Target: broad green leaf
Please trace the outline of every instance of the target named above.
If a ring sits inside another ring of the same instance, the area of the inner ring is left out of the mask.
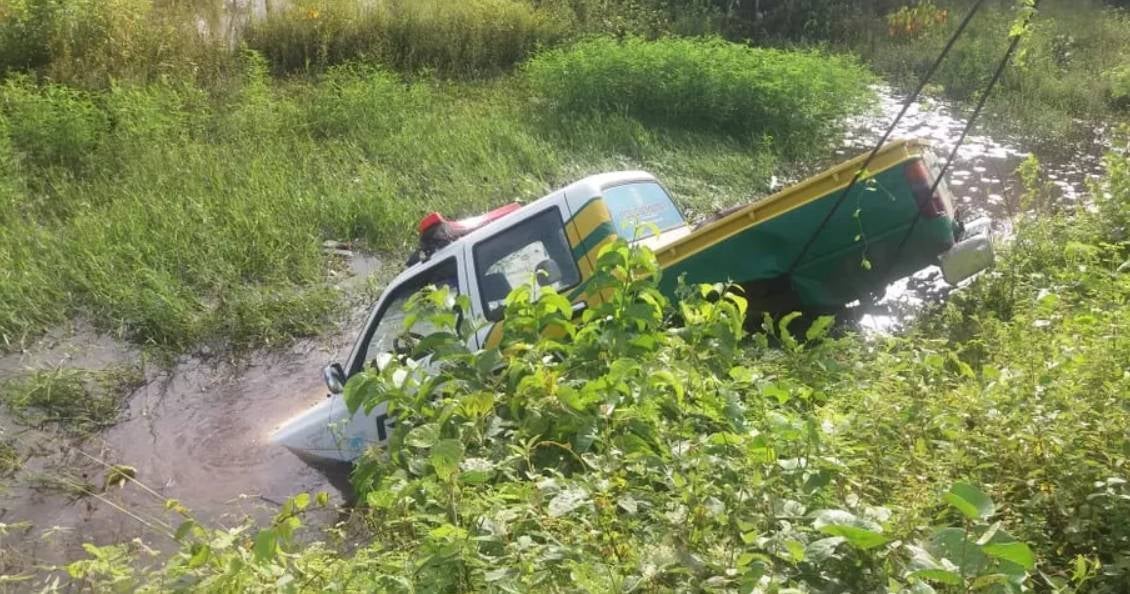
[[[832,536],[809,543],[806,548],[806,557],[815,563],[822,563],[826,561],[837,557],[836,549],[841,544],[847,541],[846,537],[838,536]]]
[[[194,520],[188,519],[181,523],[177,529],[174,536],[175,540],[182,541],[197,524]]]
[[[549,503],[548,508],[548,512],[551,517],[559,517],[567,514],[589,503],[588,494],[584,489],[578,488],[570,488],[559,492]]]
[[[495,394],[488,392],[480,391],[467,395],[460,400],[460,405],[465,415],[475,418],[480,418],[485,416],[493,410],[495,401]]]
[[[449,542],[457,540],[461,540],[467,538],[468,534],[466,530],[460,527],[445,523],[431,530],[428,534],[428,538],[433,541]]]
[[[881,534],[881,528],[877,523],[843,510],[821,510],[813,513],[814,527],[822,532],[831,536],[838,536],[844,538],[854,546],[865,550],[877,547],[887,543],[891,539]]]
[[[433,446],[439,440],[440,431],[437,425],[429,423],[421,426],[415,427],[409,431],[404,440],[404,443],[409,446],[421,448],[428,448]]]
[[[186,566],[191,569],[203,566],[207,561],[211,555],[211,548],[202,544],[197,544],[192,547],[193,553]]]
[[[974,542],[968,539],[964,529],[953,527],[946,527],[938,530],[934,533],[929,551],[937,558],[946,560],[955,566],[962,575],[976,575],[983,571],[990,563],[989,559]]]
[[[806,340],[813,341],[825,338],[829,330],[833,325],[835,321],[835,317],[830,315],[825,315],[817,318],[808,329],[805,334]]]
[[[373,378],[368,371],[354,376],[347,382],[344,389],[343,398],[350,414],[355,414],[361,407],[375,405],[381,393],[380,387],[377,380]]]
[[[804,561],[806,552],[804,544],[794,540],[789,540],[784,543],[792,561],[798,563]]]
[[[909,577],[932,581],[950,585],[962,585],[963,579],[959,573],[946,569],[938,568],[936,569],[927,569],[910,572]]]
[[[438,477],[442,480],[446,481],[458,470],[464,454],[464,448],[462,442],[454,439],[445,439],[436,443],[430,453],[429,459]]]
[[[1035,565],[1035,556],[1029,547],[1025,543],[1019,542],[1011,542],[1009,543],[992,543],[982,546],[983,552],[992,557],[1014,563],[1028,570],[1032,570]]]
[[[253,551],[256,559],[261,562],[274,558],[277,548],[277,534],[272,528],[259,531],[254,538],[254,544]]]
[[[845,525],[831,524],[823,526],[820,530],[826,534],[833,536],[839,536],[845,538],[850,543],[860,549],[867,550],[881,546],[889,542],[889,538],[877,532],[851,525]]]
[[[460,478],[461,482],[469,484],[480,484],[489,481],[494,475],[494,465],[489,459],[483,458],[466,458],[460,465],[461,473]]]
[[[944,500],[968,518],[973,520],[990,518],[995,512],[995,505],[989,496],[970,484],[963,482],[953,484],[950,491],[944,495]]]
[[[756,558],[755,554],[751,553],[743,553],[736,559],[735,564],[739,568],[747,566],[755,560]]]

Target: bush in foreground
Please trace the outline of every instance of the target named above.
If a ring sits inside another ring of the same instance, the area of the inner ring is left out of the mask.
[[[657,40],[596,38],[567,48],[541,53],[525,65],[525,75],[536,92],[555,109],[566,114],[598,112],[623,112],[652,124],[712,130],[748,138],[769,135],[784,148],[798,151],[815,146],[836,132],[838,119],[864,106],[871,95],[867,85],[874,79],[855,59],[812,52],[794,52],[750,47],[717,39],[686,39],[670,38]]]

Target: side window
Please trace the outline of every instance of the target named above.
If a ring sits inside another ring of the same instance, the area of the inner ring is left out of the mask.
[[[495,236],[482,241],[475,246],[474,253],[478,287],[487,319],[495,322],[502,317],[504,300],[513,287],[529,282],[536,275],[539,284],[561,290],[574,286],[579,282],[580,276],[564,231],[564,225],[558,210],[555,206],[518,224]]]
[[[399,285],[382,306],[381,311],[370,328],[364,352],[364,357],[354,364],[359,368],[350,371],[355,373],[382,353],[391,353],[394,349],[394,341],[404,330],[405,312],[404,307],[410,297],[427,286],[448,287],[459,293],[457,263],[452,257],[440,263],[422,272],[408,281]],[[413,332],[427,334],[427,329],[421,327],[423,323],[417,323]]]
[[[649,237],[654,233],[641,225],[655,225],[661,233],[683,225],[685,220],[664,189],[656,182],[634,182],[605,188],[603,192],[606,204],[615,224],[617,233],[620,237],[630,241]]]

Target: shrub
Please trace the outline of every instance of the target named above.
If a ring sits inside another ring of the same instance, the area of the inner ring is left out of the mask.
[[[753,48],[716,39],[664,39],[650,42],[635,38],[623,41],[602,38],[585,41],[568,48],[540,54],[525,66],[525,76],[535,91],[559,113],[623,112],[652,124],[704,129],[749,138],[771,136],[779,146],[796,152],[834,134],[837,120],[864,104],[872,77],[853,59],[816,53]]]
[[[1107,71],[1104,75],[1110,90],[1109,95],[1111,103],[1116,107],[1121,108],[1130,108],[1130,65],[1125,64]]]

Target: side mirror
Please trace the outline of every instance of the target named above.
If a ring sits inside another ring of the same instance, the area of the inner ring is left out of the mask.
[[[332,363],[323,368],[323,378],[325,383],[331,394],[339,394],[343,393],[346,380],[344,369],[339,363]]]

